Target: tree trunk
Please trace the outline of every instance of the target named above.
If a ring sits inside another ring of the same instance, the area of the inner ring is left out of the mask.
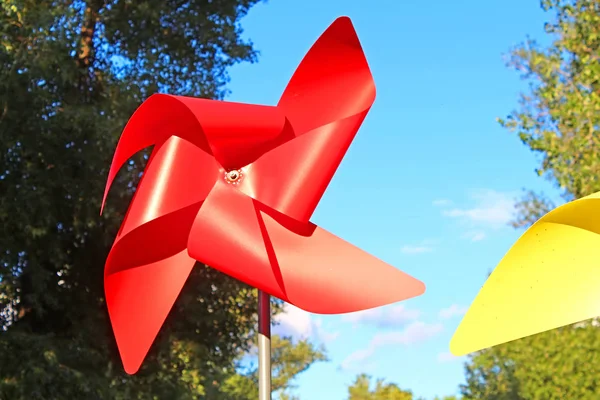
[[[80,87],[81,93],[87,100],[89,97],[89,89],[93,84],[95,76],[93,65],[95,54],[94,37],[100,17],[99,12],[105,2],[102,0],[87,0],[83,21],[80,31],[80,42],[77,54],[77,64],[82,71],[82,75],[80,81]]]

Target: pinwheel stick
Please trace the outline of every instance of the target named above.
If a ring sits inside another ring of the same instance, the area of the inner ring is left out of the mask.
[[[259,400],[271,400],[271,329],[270,298],[269,294],[259,290],[258,293],[258,347],[259,369],[258,379],[259,381]]]

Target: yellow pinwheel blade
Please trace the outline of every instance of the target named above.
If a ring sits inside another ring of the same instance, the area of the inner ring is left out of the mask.
[[[595,317],[600,316],[600,192],[559,207],[544,216],[525,232],[504,257],[485,283],[458,327],[450,343],[450,350],[455,355],[462,355],[552,329]]]

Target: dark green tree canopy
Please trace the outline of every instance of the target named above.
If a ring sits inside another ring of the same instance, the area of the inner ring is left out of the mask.
[[[157,92],[220,99],[226,94],[227,68],[236,63],[256,61],[256,54],[251,42],[243,40],[240,20],[258,0],[0,0],[0,350],[0,399],[25,399],[230,399],[225,382],[237,375],[236,360],[248,349],[255,321],[256,291],[207,267],[198,264],[173,309],[140,373],[132,377],[123,374],[106,314],[103,290],[103,264],[145,163],[145,152],[136,156],[119,176],[102,218],[98,212],[110,161],[118,138],[129,116],[148,95]],[[282,377],[281,386],[322,356],[312,345],[287,343],[286,352],[296,352],[296,363]]]
[[[551,44],[545,47],[532,40],[518,46],[510,53],[509,66],[515,69],[529,84],[530,91],[521,95],[520,107],[507,117],[499,120],[502,126],[518,134],[520,140],[534,152],[541,156],[542,162],[536,173],[547,178],[562,190],[566,201],[600,191],[600,137],[598,133],[600,126],[600,0],[541,0],[541,7],[553,16],[545,26],[546,32],[552,40]],[[521,212],[514,226],[528,226],[555,205],[542,195],[528,193],[518,207]]]

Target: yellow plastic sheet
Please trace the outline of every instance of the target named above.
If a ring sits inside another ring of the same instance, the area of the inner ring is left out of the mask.
[[[450,350],[455,355],[462,355],[559,327],[600,316],[600,192],[558,207],[544,216],[525,232],[507,253],[485,283],[458,327],[450,343]]]

